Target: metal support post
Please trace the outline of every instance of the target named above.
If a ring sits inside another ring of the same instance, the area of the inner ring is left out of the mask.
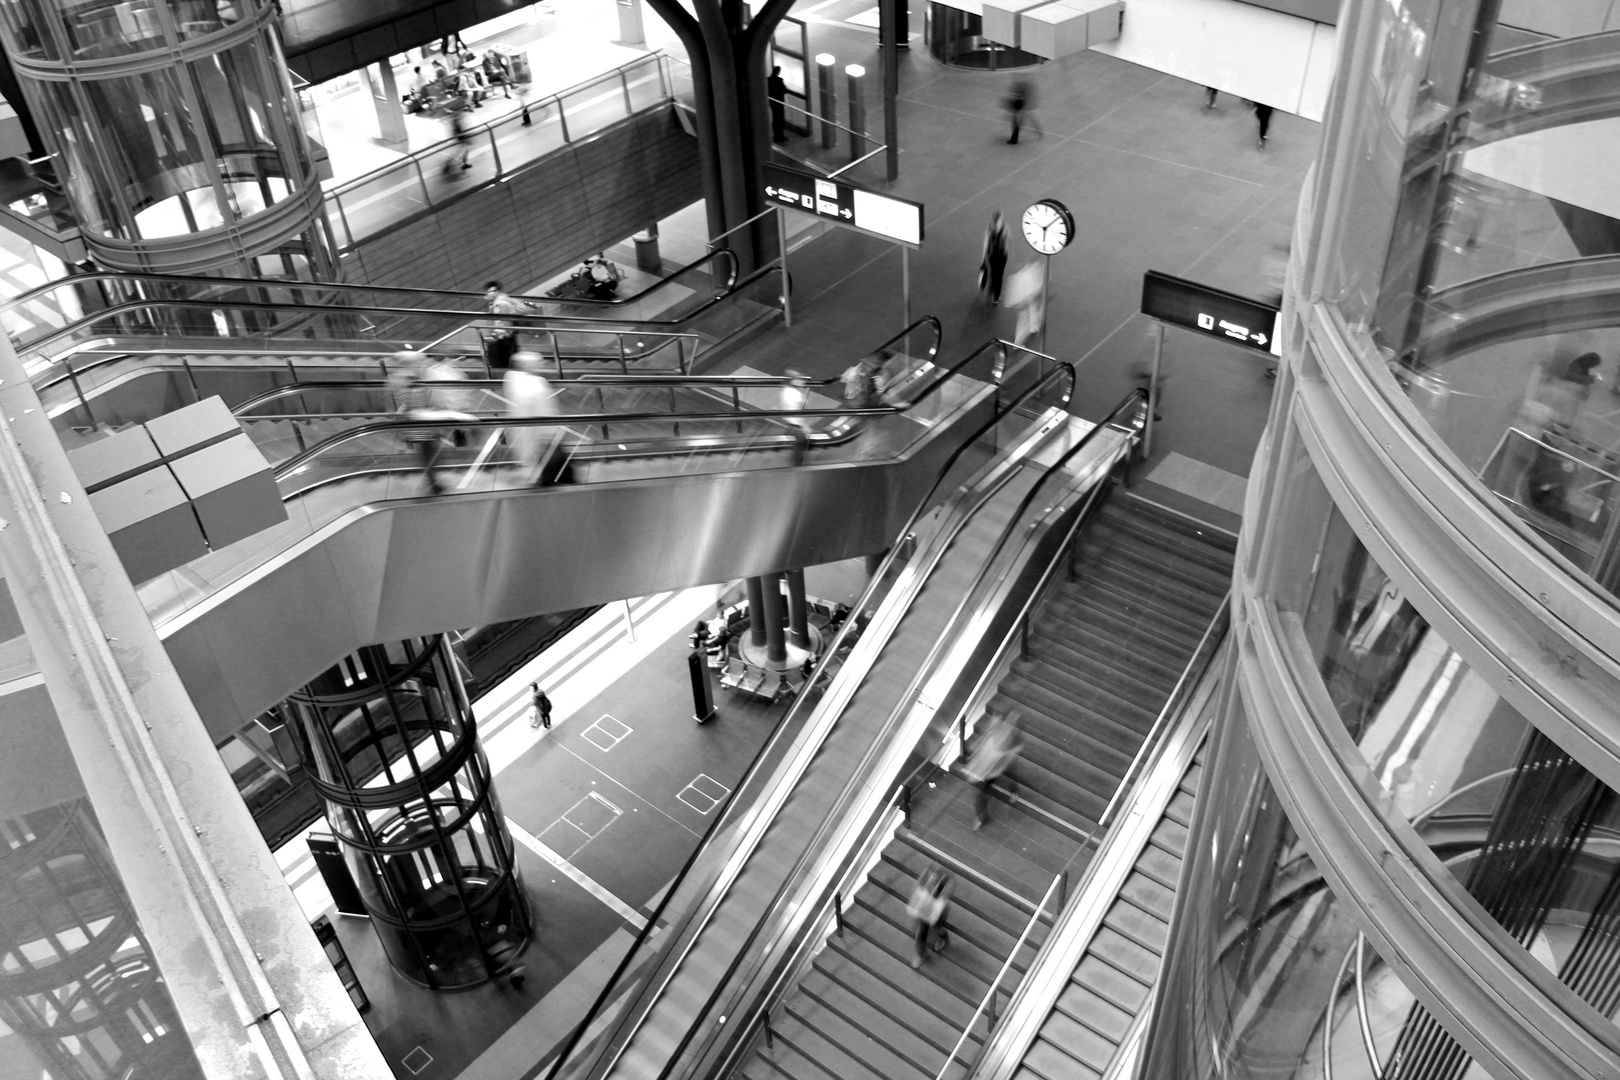
[[[820,53],[816,57],[819,87],[819,115],[821,122],[821,144],[824,149],[830,149],[835,145],[837,130],[836,124],[835,57],[828,53]]]
[[[909,23],[905,0],[880,0],[880,57],[882,80],[886,177],[889,182],[896,181],[899,172],[898,101],[898,50],[908,47]]]
[[[841,892],[835,892],[835,915],[836,933],[840,938],[844,937],[844,921],[842,913],[842,896]]]
[[[782,307],[784,318],[784,326],[792,328],[791,279],[788,268],[788,240],[785,214],[780,207],[775,207],[779,247],[779,261],[781,265],[782,281]]]
[[[911,285],[910,280],[909,247],[901,245],[902,261],[902,280],[903,326],[910,326],[912,322]]]
[[[1040,345],[1038,350],[1043,353],[1047,353],[1046,334],[1046,328],[1050,316],[1049,305],[1050,263],[1051,257],[1048,255],[1043,257],[1043,269],[1041,289],[1040,322],[1038,329]]]
[[[1155,319],[1154,328],[1154,348],[1148,390],[1147,417],[1144,424],[1143,447],[1143,458],[1151,457],[1155,415],[1158,405],[1159,388],[1164,338],[1164,324]]]
[[[849,155],[852,162],[864,155],[867,129],[864,98],[864,84],[865,68],[857,63],[846,66],[849,127]]]
[[[763,1014],[763,1024],[768,1048],[774,1048],[774,1034],[771,1022],[770,1014],[767,1009]]]

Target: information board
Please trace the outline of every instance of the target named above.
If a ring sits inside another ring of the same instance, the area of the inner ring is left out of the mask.
[[[870,191],[839,179],[829,179],[767,162],[764,169],[765,193],[768,203],[784,206],[835,222],[840,225],[918,248],[923,240],[923,208],[921,204]]]
[[[1155,271],[1148,271],[1144,277],[1141,309],[1143,313],[1173,325],[1279,356],[1278,327],[1280,316],[1279,307]]]

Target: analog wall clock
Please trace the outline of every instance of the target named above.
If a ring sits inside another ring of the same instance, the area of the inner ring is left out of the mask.
[[[1025,239],[1036,252],[1049,256],[1055,254],[1069,244],[1073,238],[1075,228],[1073,215],[1062,203],[1054,199],[1042,199],[1027,208],[1022,217],[1022,230]]]

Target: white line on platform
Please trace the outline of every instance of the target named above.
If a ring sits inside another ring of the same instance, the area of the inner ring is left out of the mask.
[[[646,917],[612,893],[508,817],[507,826],[514,839],[573,881],[640,931],[647,923]]]

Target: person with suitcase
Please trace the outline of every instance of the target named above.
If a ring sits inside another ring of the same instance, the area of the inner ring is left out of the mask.
[[[543,728],[547,730],[551,729],[552,704],[549,698],[536,682],[531,684],[531,698],[534,711],[531,720],[531,728]]]

